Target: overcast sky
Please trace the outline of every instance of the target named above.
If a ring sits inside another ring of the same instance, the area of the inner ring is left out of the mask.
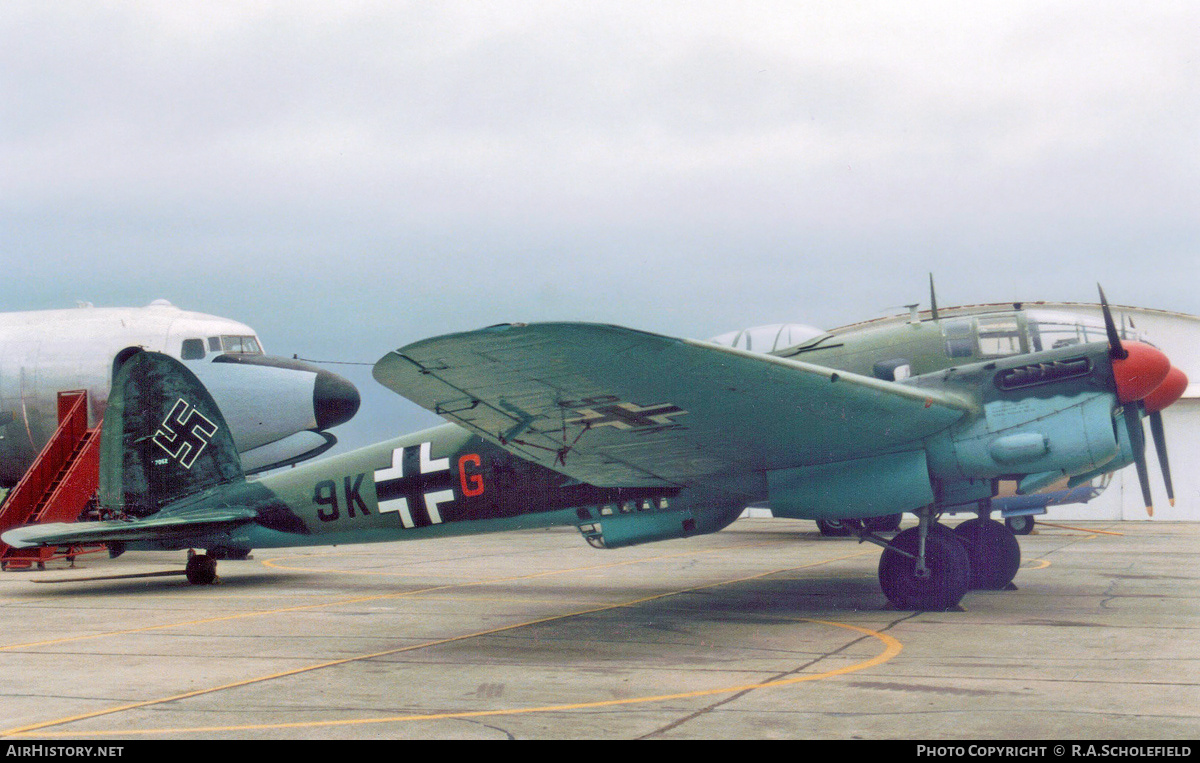
[[[1099,280],[1113,302],[1199,313],[1200,4],[1193,2],[814,2],[637,2],[549,0],[542,2],[20,2],[8,0],[0,17],[0,254],[6,309],[147,304],[155,298],[250,323],[272,353],[367,363],[417,337],[511,321],[579,319],[702,338],[740,327],[788,320],[829,327],[888,314],[898,305],[927,299],[927,273],[935,273],[941,305],[1016,300],[1092,301]],[[346,366],[367,400],[351,439],[435,421],[373,385],[366,366]]]

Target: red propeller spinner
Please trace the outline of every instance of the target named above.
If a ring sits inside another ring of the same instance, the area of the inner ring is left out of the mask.
[[[1188,378],[1185,373],[1176,367],[1172,366],[1162,383],[1143,398],[1143,404],[1147,413],[1155,413],[1161,411],[1175,402],[1184,394],[1189,383]]]
[[[1156,348],[1140,342],[1126,341],[1119,346],[1124,352],[1124,357],[1116,356],[1112,357],[1112,366],[1116,384],[1118,400],[1123,404],[1145,399],[1159,388],[1169,376],[1172,366],[1166,355]]]

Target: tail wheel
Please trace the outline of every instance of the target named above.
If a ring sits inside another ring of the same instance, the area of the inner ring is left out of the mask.
[[[189,557],[186,568],[186,577],[190,584],[197,585],[205,585],[215,583],[217,560],[206,554],[196,554]]]
[[[970,585],[972,589],[985,590],[1001,590],[1009,585],[1019,569],[1021,558],[1020,547],[1012,532],[1002,524],[990,519],[976,518],[962,523],[955,527],[954,531],[966,548],[970,561],[972,574]]]
[[[963,545],[952,532],[936,526],[927,533],[925,548],[925,572],[920,574],[915,557],[919,548],[919,528],[909,528],[896,535],[881,556],[879,566],[879,580],[884,593],[894,606],[900,609],[924,611],[937,611],[955,608],[967,591],[971,577],[969,557]],[[911,557],[899,552],[907,552]]]

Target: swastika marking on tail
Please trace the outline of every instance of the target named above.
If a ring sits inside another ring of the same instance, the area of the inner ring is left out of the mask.
[[[190,470],[219,427],[186,401],[180,397],[159,427],[151,440],[186,469]]]

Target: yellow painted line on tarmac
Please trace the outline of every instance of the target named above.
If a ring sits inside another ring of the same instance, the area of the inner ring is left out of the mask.
[[[0,651],[6,651],[47,646],[57,644],[181,627],[227,621],[292,612],[302,611],[347,604],[353,604],[382,599],[402,597],[457,586],[445,586],[413,591],[345,599],[335,601],[266,610],[262,610],[184,621],[113,631],[108,631],[12,645],[0,646]]]
[[[530,574],[454,583],[407,591],[343,599],[317,603],[254,611],[112,631],[108,631],[0,646],[0,652],[48,646],[66,643],[190,626],[237,620],[389,599],[411,597],[435,592],[467,587],[474,587],[593,570],[603,569],[665,559],[677,556],[695,556],[699,554],[741,551],[751,546],[735,546],[696,552],[655,556],[585,567],[549,570]],[[320,571],[340,572],[332,569]]]
[[[648,596],[625,602],[594,607],[563,614],[550,616],[473,633],[450,637],[383,651],[325,662],[175,695],[132,703],[0,731],[0,736],[35,736],[44,737],[113,736],[162,733],[194,733],[203,729],[172,729],[138,730],[128,728],[94,731],[44,732],[47,728],[117,713],[219,692],[318,670],[471,639],[614,609],[629,607],[672,596],[749,581],[787,572],[819,566],[872,553],[867,550],[794,567],[779,569],[723,581]],[[361,723],[458,717],[468,717],[535,712],[549,712],[555,709],[575,709],[633,703],[628,699],[544,708],[466,712],[433,716],[401,716],[391,719],[362,719],[352,722]],[[809,680],[848,672],[847,667],[827,673],[805,676],[768,683],[641,699],[642,703],[681,697],[741,691]],[[888,660],[900,651],[900,644],[892,638],[860,627],[830,622],[830,624],[889,640],[884,654]],[[226,730],[250,730],[256,728],[289,728],[346,725],[349,721],[230,727]],[[367,600],[414,594],[410,593],[363,598]],[[552,573],[535,573],[518,579],[542,577]],[[878,664],[879,657],[864,663],[862,667]],[[438,588],[448,589],[462,586],[451,585]]]
[[[792,685],[804,682],[827,679],[877,666],[890,660],[902,651],[903,645],[892,636],[858,626],[838,622],[800,618],[797,622],[807,622],[851,630],[876,639],[883,643],[884,649],[873,658],[832,670],[771,681],[668,694],[653,695],[631,698],[532,707],[391,716],[379,718],[366,718],[305,722],[133,730],[127,729],[104,731],[61,732],[36,735],[40,737],[66,736],[70,737],[232,732],[263,730],[304,729],[369,725],[376,724],[520,715],[525,714],[564,712],[697,698],[722,694],[731,694]],[[0,733],[22,736],[21,730]]]
[[[1034,570],[1047,568],[1052,565],[1050,561],[1042,559],[1025,560],[1031,563],[1037,563],[1027,567],[1022,564],[1021,569]]]
[[[1124,536],[1124,533],[1119,532],[1094,529],[1081,528],[1045,522],[1037,522],[1039,526],[1051,527],[1082,532],[1118,536]]]
[[[733,553],[766,546],[792,545],[788,542],[780,540],[744,544],[710,549],[686,551],[631,559],[565,570],[556,570],[547,574],[556,574],[567,571],[575,572],[606,569],[674,558],[688,558],[704,554]],[[342,568],[297,566],[279,563],[280,559],[316,559],[343,556],[367,556],[367,554],[340,554],[332,552],[309,556],[293,555],[282,556],[264,560],[261,564],[270,568],[291,571],[354,575],[414,576],[432,574],[399,571],[348,569]],[[417,562],[417,564],[444,565],[454,560],[433,560],[426,562]],[[511,578],[498,578],[501,583]]]

